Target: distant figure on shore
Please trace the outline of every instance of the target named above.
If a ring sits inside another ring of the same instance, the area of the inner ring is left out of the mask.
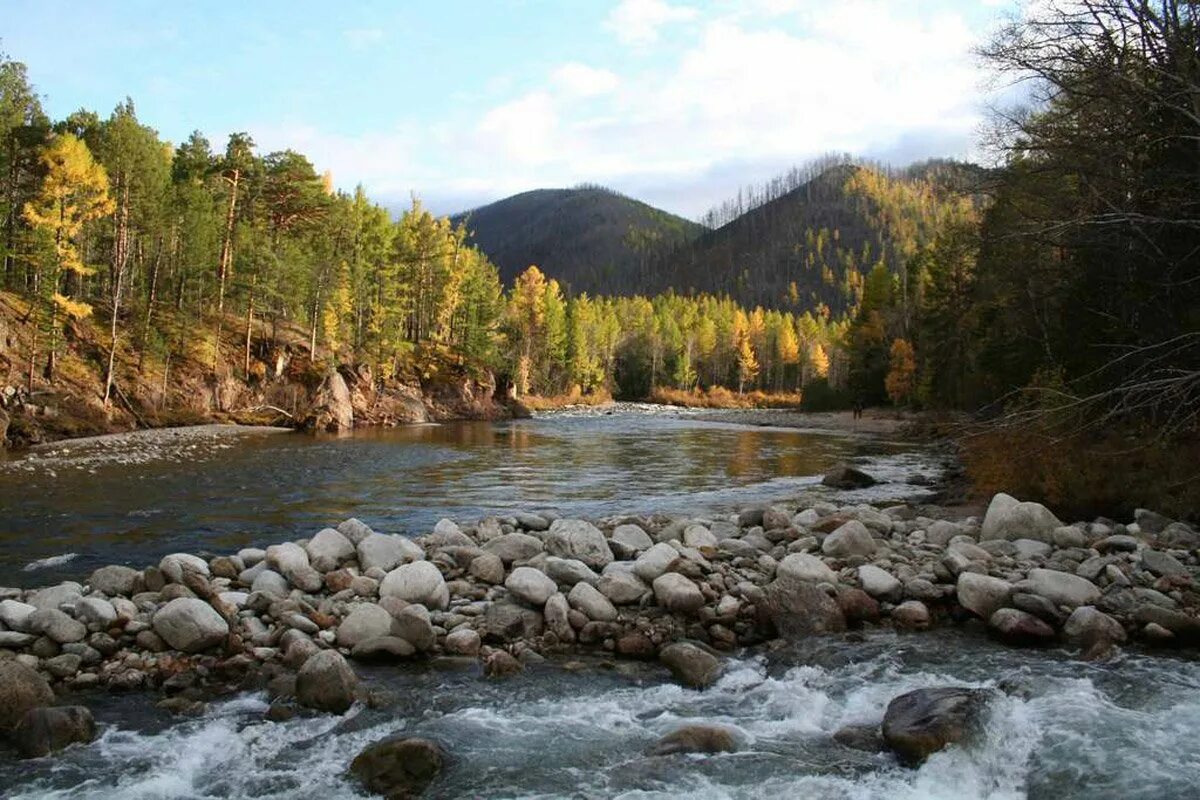
[[[853,420],[859,420],[863,417],[864,404],[861,398],[857,398],[854,402],[853,407]]]

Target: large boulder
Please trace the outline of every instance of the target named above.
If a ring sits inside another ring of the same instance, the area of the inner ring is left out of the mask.
[[[976,573],[964,572],[959,575],[956,588],[958,603],[963,607],[985,620],[989,619],[996,610],[1007,605],[1013,593],[1014,588],[1012,584],[999,578]]]
[[[425,739],[410,737],[388,739],[371,744],[358,754],[351,763],[349,770],[352,776],[369,792],[382,795],[389,799],[400,800],[417,797],[428,787],[443,769],[445,758],[442,748],[434,742]]]
[[[229,626],[223,617],[205,601],[195,598],[180,597],[170,601],[156,612],[151,620],[154,631],[174,649],[190,653],[198,653],[222,644],[229,633]]]
[[[856,520],[850,520],[825,537],[822,543],[822,551],[825,555],[837,558],[846,558],[852,556],[868,556],[874,553],[876,549],[875,541],[864,524]]]
[[[91,710],[82,706],[63,707],[38,707],[26,711],[12,732],[11,739],[23,758],[35,758],[47,756],[64,748],[73,743],[87,743],[95,739],[96,725]]]
[[[386,535],[370,532],[357,543],[356,550],[360,567],[365,572],[373,568],[387,572],[402,564],[424,559],[424,551],[420,546],[406,537],[398,535]]]
[[[1126,633],[1122,625],[1114,618],[1092,606],[1084,605],[1074,609],[1063,625],[1063,633],[1070,642],[1080,645],[1088,652],[1098,654],[1107,653],[1116,645],[1126,641]]]
[[[344,712],[354,703],[358,680],[353,670],[342,655],[334,650],[324,650],[313,655],[306,660],[296,677],[296,696],[299,703],[310,708],[339,714]]]
[[[687,753],[704,753],[737,752],[737,740],[729,728],[713,725],[693,724],[681,727],[659,739],[647,752],[651,755],[667,755]]]
[[[673,613],[690,614],[697,612],[705,603],[704,596],[694,582],[685,576],[678,573],[664,573],[654,580],[652,586],[657,603]]]
[[[55,695],[47,682],[39,673],[17,660],[10,658],[0,660],[0,734],[7,732],[16,726],[28,711],[35,708],[52,704],[55,700]]]
[[[353,406],[349,389],[342,375],[336,369],[331,369],[322,382],[315,396],[312,409],[304,421],[304,427],[309,430],[337,433],[352,430],[354,423]]]
[[[1081,606],[1094,604],[1101,596],[1100,590],[1090,581],[1077,575],[1050,569],[1030,569],[1026,579],[1016,584],[1019,590],[1046,598],[1056,605],[1065,606],[1072,609]]]
[[[844,613],[838,603],[817,584],[781,575],[765,588],[763,600],[759,607],[762,622],[782,637],[789,638],[844,631],[847,625]]]
[[[715,682],[720,675],[721,664],[719,659],[696,645],[688,643],[675,643],[662,648],[659,654],[660,661],[667,666],[679,682],[690,688],[703,689]]]
[[[603,533],[592,524],[582,520],[559,519],[552,522],[544,541],[545,550],[552,555],[579,560],[592,569],[601,569],[615,559]]]
[[[994,496],[987,510],[980,534],[980,541],[1029,539],[1052,544],[1054,531],[1064,525],[1044,506],[1035,502],[1021,502],[1006,494],[1000,493]]]
[[[993,613],[988,621],[989,628],[996,637],[1008,644],[1018,646],[1025,646],[1046,644],[1055,640],[1055,631],[1047,623],[1030,613],[1012,608],[1000,608]]]
[[[445,609],[449,603],[449,591],[443,576],[436,566],[427,561],[418,561],[397,567],[385,576],[379,588],[380,597],[394,596],[411,603],[418,603],[432,610]]]
[[[950,745],[969,742],[979,731],[990,693],[985,690],[954,687],[942,687],[916,690],[896,697],[888,705],[882,725],[882,734],[885,742],[903,763],[913,766],[920,764],[930,755]]]
[[[837,584],[837,574],[830,568],[819,557],[804,553],[794,553],[786,556],[779,562],[776,572],[777,576],[793,578],[797,580],[833,584]]]
[[[94,571],[89,579],[88,583],[93,591],[99,592],[109,597],[122,596],[129,597],[141,590],[142,584],[142,572],[126,566],[111,565],[102,567]]]
[[[373,603],[363,603],[352,607],[337,629],[336,640],[339,647],[352,648],[366,640],[391,635],[393,631],[393,617],[387,610]]]
[[[858,469],[846,464],[839,464],[824,474],[822,484],[828,487],[845,490],[850,490],[869,487],[874,485],[878,482],[870,475]]]
[[[511,572],[505,581],[504,586],[514,597],[536,608],[544,606],[549,597],[557,592],[557,583],[539,570],[531,567],[518,567]]]
[[[429,611],[423,605],[413,604],[407,606],[396,613],[393,628],[394,634],[408,642],[419,651],[424,652],[432,650],[436,643],[436,634],[433,627]]]

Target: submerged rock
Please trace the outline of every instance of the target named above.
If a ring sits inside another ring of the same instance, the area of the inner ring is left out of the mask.
[[[877,482],[872,476],[852,466],[845,464],[839,464],[824,474],[822,484],[828,487],[845,490],[873,487]]]
[[[930,755],[950,745],[968,742],[978,731],[986,705],[991,693],[985,690],[954,687],[945,687],[916,690],[896,697],[888,705],[882,725],[883,740],[902,762],[910,766],[917,766]]]
[[[371,744],[356,756],[349,767],[350,774],[370,792],[382,795],[390,800],[404,800],[418,797],[442,771],[445,761],[444,751],[436,742],[421,738],[409,737],[384,740]]]
[[[649,755],[667,755],[685,753],[705,753],[736,752],[737,748],[736,738],[730,729],[721,726],[696,724],[682,727],[662,737],[647,751]]]

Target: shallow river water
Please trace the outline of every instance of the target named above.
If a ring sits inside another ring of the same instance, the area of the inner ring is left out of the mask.
[[[780,649],[733,654],[719,683],[702,693],[683,689],[658,664],[551,661],[505,681],[483,680],[475,663],[446,662],[359,670],[368,682],[389,692],[396,702],[383,710],[355,706],[344,715],[265,722],[266,697],[251,693],[213,703],[200,718],[172,718],[146,694],[84,696],[101,726],[99,739],[51,758],[22,762],[0,749],[0,797],[27,799],[276,798],[326,800],[361,796],[344,777],[348,762],[368,743],[398,732],[435,738],[451,753],[449,765],[426,798],[627,798],[863,800],[1182,800],[1200,797],[1200,664],[1192,658],[1127,653],[1106,664],[1081,663],[1060,650],[1030,651],[1002,648],[967,630],[900,635],[885,631],[816,638]],[[614,413],[559,414],[519,423],[431,426],[321,440],[287,434],[252,434],[48,450],[0,465],[0,583],[31,585],[84,576],[100,563],[144,564],[174,550],[219,552],[301,536],[353,514],[382,530],[419,533],[443,515],[463,519],[506,510],[547,507],[582,516],[641,511],[715,512],[812,489],[821,471],[840,459],[857,458],[890,483],[866,495],[842,494],[835,499],[885,500],[922,491],[904,481],[914,473],[936,474],[939,462],[928,454],[864,437],[704,422],[689,416],[624,408]],[[1002,686],[1010,690],[993,704],[985,735],[973,746],[944,750],[913,771],[887,755],[859,752],[835,743],[830,735],[843,725],[878,722],[889,699],[913,688],[947,685]],[[644,756],[658,737],[687,722],[719,723],[736,731],[740,752],[720,756]]]

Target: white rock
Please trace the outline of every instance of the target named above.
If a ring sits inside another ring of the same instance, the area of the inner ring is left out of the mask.
[[[287,597],[290,592],[290,587],[286,579],[278,573],[269,569],[262,569],[254,579],[251,585],[251,592],[258,592],[280,598]]]
[[[868,594],[876,598],[890,600],[898,600],[902,594],[903,586],[897,578],[882,568],[871,564],[858,567],[858,576],[863,589]]]
[[[338,627],[336,633],[336,640],[339,647],[351,648],[363,641],[370,639],[391,635],[393,628],[393,618],[390,613],[378,605],[371,603],[363,603],[354,605]]]
[[[961,606],[973,612],[985,620],[989,619],[994,612],[1008,603],[1014,588],[1012,584],[999,578],[968,572],[964,572],[959,575],[956,587],[958,601]]]
[[[844,558],[855,555],[868,556],[875,552],[876,544],[870,532],[864,524],[856,520],[850,520],[825,537],[822,543],[822,552],[826,555],[838,558]]]
[[[75,606],[75,617],[85,624],[106,628],[117,620],[117,613],[112,603],[104,599],[96,597],[87,597],[79,599]]]
[[[1101,596],[1101,591],[1093,583],[1077,575],[1048,569],[1030,569],[1026,579],[1018,584],[1018,588],[1046,598],[1056,605],[1072,608],[1094,604]]]
[[[653,546],[653,542],[649,536],[640,526],[633,524],[624,524],[616,527],[613,531],[611,537],[612,541],[617,542],[634,551],[639,552],[647,550]]]
[[[557,592],[557,585],[552,579],[542,572],[532,567],[518,567],[511,572],[504,584],[506,589],[519,600],[537,608],[541,608],[551,596]]]
[[[719,542],[716,537],[704,525],[692,524],[685,529],[683,535],[683,542],[686,546],[695,548],[706,547],[716,548]]]
[[[602,532],[590,523],[582,520],[558,519],[551,523],[549,530],[544,540],[544,547],[549,554],[565,558],[577,559],[593,569],[600,569],[615,559]]]
[[[638,557],[634,563],[633,568],[633,573],[646,582],[652,582],[667,571],[680,557],[679,552],[668,543],[658,543]]]
[[[777,574],[781,576],[788,576],[800,580],[820,583],[837,584],[837,574],[819,558],[810,554],[794,553],[784,557],[777,567]]]
[[[377,568],[387,572],[402,564],[424,559],[424,551],[420,546],[406,537],[398,535],[386,535],[370,532],[358,542],[356,550],[361,569],[365,572],[370,569]]]
[[[29,632],[28,625],[30,615],[37,610],[35,606],[10,599],[0,600],[0,620],[8,629],[21,632]]]
[[[59,610],[66,606],[73,606],[82,595],[82,586],[75,582],[68,581],[52,587],[48,587],[37,591],[28,599],[29,604],[40,610],[47,609],[54,609]]]
[[[613,603],[617,605],[624,605],[638,602],[649,589],[646,583],[636,575],[629,571],[610,571],[601,576],[597,585],[600,592]]]
[[[227,623],[207,602],[194,598],[176,598],[158,610],[151,619],[155,632],[174,649],[192,653],[204,651],[222,643],[230,632]]]
[[[394,596],[411,603],[418,603],[430,609],[445,609],[449,603],[449,592],[444,579],[437,567],[427,561],[419,561],[402,565],[388,572],[381,583],[379,591],[381,597]]]
[[[207,562],[203,559],[191,554],[183,553],[174,553],[163,557],[160,561],[159,568],[169,582],[181,583],[183,579],[183,574],[185,570],[199,574],[206,578],[210,577],[210,570]]]
[[[304,547],[310,562],[315,565],[318,560],[331,564],[333,570],[339,564],[355,555],[355,545],[340,532],[332,528],[325,528],[318,532]]]
[[[337,530],[341,533],[356,546],[365,538],[373,532],[369,526],[356,518],[351,518],[344,521],[337,526]]]
[[[565,559],[552,556],[546,558],[543,568],[546,574],[554,581],[568,586],[573,586],[578,583],[582,582],[594,585],[599,581],[599,576],[582,562],[576,559]]]
[[[588,583],[580,582],[575,585],[568,595],[568,601],[571,607],[583,613],[591,620],[610,622],[617,619],[617,611],[613,604],[599,591]]]
[[[1000,493],[994,496],[988,508],[982,527],[980,539],[985,540],[1026,538],[1049,543],[1053,542],[1053,532],[1063,524],[1045,506],[1034,502],[1021,502],[1006,494]]]

